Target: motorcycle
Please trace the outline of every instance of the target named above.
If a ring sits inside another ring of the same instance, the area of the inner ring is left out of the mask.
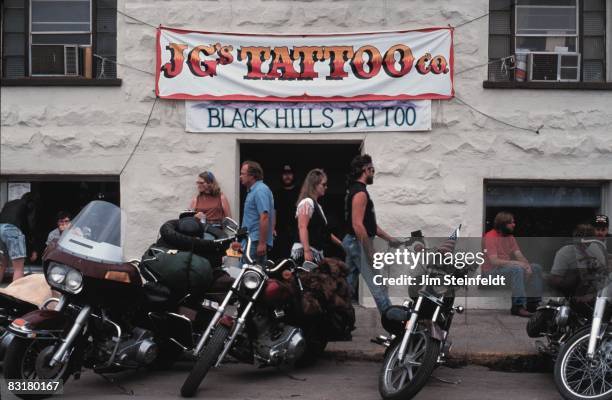
[[[59,299],[53,297],[50,289],[43,276],[39,274],[33,274],[13,282],[5,288],[0,289],[0,361],[4,358],[4,350],[5,345],[1,344],[10,337],[7,331],[8,326],[16,319],[25,314],[38,309],[44,309],[59,302]]]
[[[198,359],[181,388],[181,396],[192,397],[212,367],[218,367],[228,354],[242,362],[256,364],[261,367],[270,366],[282,367],[302,362],[309,362],[323,352],[328,340],[320,326],[321,321],[306,318],[302,310],[304,287],[300,278],[300,273],[307,273],[318,266],[310,261],[298,267],[292,259],[286,259],[275,265],[270,261],[265,265],[259,265],[250,260],[251,240],[247,237],[247,247],[245,252],[248,262],[243,267],[201,338],[195,349]]]
[[[390,306],[382,315],[382,326],[393,336],[389,337],[380,336],[375,342],[383,345],[387,348],[379,378],[379,393],[384,400],[408,399],[414,397],[424,386],[435,368],[444,362],[451,347],[448,335],[454,315],[463,313],[464,307],[454,306],[455,290],[454,286],[429,284],[420,288],[416,295],[399,306]],[[434,265],[429,264],[426,268],[425,274],[429,276],[432,283],[436,277],[441,279],[450,274],[455,274],[462,277],[467,271],[450,266]],[[444,245],[435,251],[452,252],[462,226],[458,226]]]
[[[554,378],[557,389],[564,399],[569,400],[589,399],[602,400],[612,399],[612,328],[610,324],[612,313],[609,303],[612,302],[612,275],[609,271],[610,267],[607,262],[607,252],[604,244],[596,239],[582,241],[585,243],[593,243],[602,249],[598,262],[597,268],[593,268],[592,273],[595,281],[599,283],[596,288],[596,298],[590,325],[577,332],[566,341],[559,352],[554,368]]]
[[[527,324],[526,329],[528,336],[532,338],[537,338],[544,337],[545,341],[536,340],[536,347],[539,353],[548,357],[554,362],[560,349],[566,341],[578,331],[584,328],[590,320],[589,314],[585,311],[585,305],[577,305],[572,298],[566,297],[560,297],[558,298],[550,299],[546,304],[538,307],[536,311],[530,318]]]
[[[144,280],[137,260],[126,262],[123,257],[121,242],[121,211],[117,206],[103,201],[92,201],[80,212],[58,241],[47,248],[43,256],[43,267],[46,279],[50,286],[63,295],[54,310],[46,309],[33,311],[13,320],[8,330],[10,336],[7,340],[4,363],[4,379],[46,379],[65,382],[72,376],[77,380],[85,367],[97,373],[112,372],[154,365],[158,360],[173,359],[186,349],[193,340],[194,331],[189,318],[173,311],[178,307],[158,285]],[[234,238],[217,241],[221,247]],[[20,397],[28,398],[32,395],[21,394]]]

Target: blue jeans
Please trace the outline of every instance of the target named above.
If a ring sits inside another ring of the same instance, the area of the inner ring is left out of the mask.
[[[0,241],[4,242],[7,252],[7,256],[12,260],[24,258],[26,257],[26,242],[25,237],[19,228],[11,224],[3,223],[0,226]]]
[[[347,281],[350,288],[355,292],[359,273],[361,273],[373,297],[379,311],[381,313],[391,305],[388,295],[386,291],[386,287],[374,284],[374,277],[381,274],[373,268],[368,261],[368,258],[361,244],[354,235],[346,235],[342,243],[346,253],[346,263],[349,270]]]
[[[538,264],[531,264],[532,274],[526,277],[525,271],[522,267],[511,264],[496,267],[488,273],[491,274],[497,274],[506,277],[510,282],[512,289],[512,306],[525,306],[529,303],[540,303],[541,297],[543,291],[542,272],[542,267]]]

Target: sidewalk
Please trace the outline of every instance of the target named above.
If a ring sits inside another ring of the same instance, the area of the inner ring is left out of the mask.
[[[528,319],[510,315],[509,310],[486,310],[468,309],[462,314],[455,314],[448,339],[453,343],[447,364],[454,365],[477,364],[507,371],[519,371],[523,372],[541,370],[545,365],[544,359],[538,355],[535,345],[535,339],[529,338],[525,329]],[[370,342],[371,339],[381,334],[389,335],[382,327],[377,309],[355,306],[357,328],[353,332],[353,340],[349,342],[337,342],[329,343],[326,349],[327,356],[340,359],[355,360],[381,361],[384,355],[384,347]]]

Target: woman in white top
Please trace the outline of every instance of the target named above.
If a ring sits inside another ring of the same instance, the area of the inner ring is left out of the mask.
[[[341,247],[342,245],[341,241],[329,231],[326,218],[322,208],[317,201],[325,194],[327,187],[327,177],[324,171],[320,169],[312,169],[307,175],[301,189],[297,204],[296,216],[298,223],[297,235],[299,242],[294,243],[290,256],[298,262],[309,261],[319,263],[324,256],[323,253],[323,246],[329,240]]]

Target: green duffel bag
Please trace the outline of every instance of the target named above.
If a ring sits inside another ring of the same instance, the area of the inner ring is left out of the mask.
[[[170,291],[173,298],[178,299],[190,294],[197,296],[203,295],[211,286],[213,282],[213,270],[208,260],[191,252],[168,249],[155,246],[151,246],[142,257],[140,267],[144,277],[148,280],[152,280],[167,287]]]

